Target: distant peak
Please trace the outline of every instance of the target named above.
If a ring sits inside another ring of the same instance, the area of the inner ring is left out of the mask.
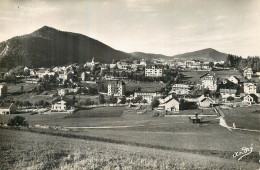
[[[54,30],[58,30],[52,27],[46,26],[44,26],[37,30],[38,31],[43,31]]]

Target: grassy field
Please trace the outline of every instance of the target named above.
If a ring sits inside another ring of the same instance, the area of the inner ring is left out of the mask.
[[[83,110],[78,111],[75,113],[71,115],[67,116],[67,118],[79,118],[92,117],[90,118],[97,117],[120,117],[124,111],[125,110],[125,106],[121,106],[123,107],[102,107],[94,108]]]
[[[123,148],[130,147],[129,152],[136,153],[136,150],[146,150],[141,153],[149,153],[141,156],[149,161],[155,161],[159,164],[151,167],[147,166],[143,161],[138,166],[128,165],[131,158],[131,154],[122,155],[120,158],[123,167],[131,167],[133,169],[150,169],[168,169],[163,166],[166,165],[164,161],[169,162],[167,168],[172,169],[170,161],[174,161],[173,165],[181,169],[199,169],[208,167],[218,169],[246,169],[251,169],[257,167],[259,158],[258,152],[260,148],[259,141],[259,133],[234,130],[231,132],[218,124],[219,120],[214,117],[205,117],[202,124],[198,125],[189,123],[188,117],[173,117],[169,118],[163,117],[154,117],[155,111],[149,111],[142,114],[126,113],[120,116],[124,109],[124,107],[119,108],[115,107],[106,110],[111,110],[111,117],[103,116],[106,112],[105,108],[98,108],[89,110],[81,111],[72,116],[67,114],[37,115],[23,114],[30,124],[67,126],[88,127],[97,127],[92,129],[84,129],[78,128],[71,131],[53,132],[65,134],[68,136],[73,135],[75,141],[81,141],[82,138],[94,138],[111,143],[117,143],[124,144]],[[229,124],[232,125],[233,120],[237,125],[237,127],[250,128],[254,129],[258,128],[259,117],[257,107],[238,109],[233,112],[227,110],[223,110],[226,115]],[[233,156],[234,152],[241,151],[241,147],[249,147],[252,143],[254,146],[253,153],[245,157],[239,163]],[[106,154],[110,155],[111,150],[106,150],[97,155],[97,163],[103,162],[101,158]],[[251,113],[247,115],[247,121],[242,121],[241,116],[247,109]],[[15,115],[5,115],[0,117],[5,121]],[[168,159],[162,156],[172,154],[176,156]],[[121,155],[121,151],[116,152],[111,155]],[[73,162],[73,165],[68,165],[69,169],[78,163]],[[114,128],[114,126],[130,126],[121,128]],[[194,161],[190,159],[189,155],[198,155],[193,157]],[[45,131],[53,133],[50,128]],[[98,127],[108,127],[100,130]],[[186,163],[176,161],[180,159]],[[213,163],[205,160],[214,160]],[[156,154],[148,156],[151,152]],[[93,144],[98,149],[99,145]],[[114,158],[117,163],[119,158]],[[57,163],[57,166],[64,165]],[[107,163],[100,163],[105,166]],[[127,163],[123,163],[125,159]],[[209,114],[212,111],[208,110]]]
[[[133,91],[135,89],[141,88],[141,91],[144,92],[154,92],[162,90],[160,89],[166,86],[165,85],[165,84],[157,82],[136,82],[130,81],[126,83],[126,87],[127,91]]]
[[[226,117],[230,124],[231,127],[234,122],[238,128],[243,128],[256,130],[260,130],[260,106],[258,105],[254,105],[256,106],[247,107],[243,107],[228,109],[223,109],[224,112]]]
[[[59,137],[20,131],[0,130],[0,144],[1,149],[0,152],[1,157],[0,162],[0,169],[71,169],[221,169],[249,169],[256,168],[258,164],[243,162],[239,162],[235,160],[230,160],[219,158],[212,156],[205,156],[196,154],[179,152],[167,151],[159,149],[153,149],[149,148],[108,143],[93,141],[89,141],[78,139]]]

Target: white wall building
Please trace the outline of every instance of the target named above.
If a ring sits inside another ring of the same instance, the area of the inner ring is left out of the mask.
[[[51,110],[54,111],[67,111],[67,105],[66,101],[62,100],[60,101],[59,101],[53,104]]]
[[[115,79],[109,79],[108,82],[108,96],[123,96],[125,92],[125,82],[123,80]]]
[[[206,89],[207,88],[212,91],[213,91],[217,90],[217,86],[218,78],[214,75],[212,75],[208,73],[200,77],[202,85],[202,87]]]
[[[146,66],[145,71],[145,76],[150,77],[161,77],[163,74],[163,67],[158,65],[149,65],[151,66]]]
[[[247,67],[243,70],[243,74],[245,78],[250,79],[252,78],[253,72],[251,68]]]
[[[154,92],[135,92],[134,94],[134,98],[139,97],[139,96],[146,100],[149,105],[155,97],[159,97],[158,98],[162,96],[160,93]]]
[[[255,84],[251,83],[244,83],[244,93],[249,94],[257,94],[256,88],[257,88]]]

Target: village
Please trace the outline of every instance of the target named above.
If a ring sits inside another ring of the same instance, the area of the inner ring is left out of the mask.
[[[174,61],[156,60],[146,61],[145,59],[130,61],[125,60],[104,64],[99,62],[95,62],[94,56],[92,61],[86,62],[84,65],[74,64],[64,66],[48,68],[37,68],[19,67],[2,73],[0,89],[1,102],[0,109],[0,114],[8,114],[28,112],[33,112],[41,114],[60,113],[72,113],[84,108],[103,107],[124,105],[128,107],[144,106],[148,106],[164,115],[169,115],[180,114],[180,110],[205,109],[215,106],[219,106],[226,108],[249,106],[258,104],[260,72],[254,72],[249,66],[240,71],[225,65],[225,61],[215,62],[205,62],[196,60],[186,61]],[[192,72],[197,72],[197,78],[191,81],[186,77]],[[20,97],[26,94],[30,97]],[[223,73],[218,75],[219,71]],[[30,100],[33,95],[35,97]],[[12,90],[16,88],[16,91]]]

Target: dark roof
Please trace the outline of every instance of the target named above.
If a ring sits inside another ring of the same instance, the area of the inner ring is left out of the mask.
[[[254,100],[254,101],[258,102],[258,97],[254,94],[249,94]]]
[[[9,108],[13,103],[1,103],[0,106],[1,109],[5,108]]]

